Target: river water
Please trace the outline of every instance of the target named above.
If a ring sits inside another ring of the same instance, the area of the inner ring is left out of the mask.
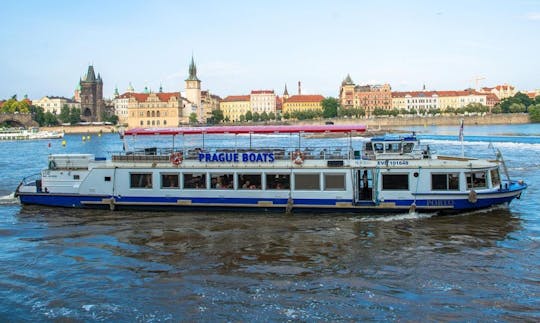
[[[108,151],[121,150],[123,144],[116,135],[94,136],[84,143],[79,135],[66,135],[67,146],[62,148],[60,140],[0,142],[0,321],[127,321],[132,322],[207,321],[540,321],[540,213],[538,183],[540,179],[540,127],[536,125],[512,125],[508,126],[465,126],[465,155],[493,158],[493,146],[502,150],[512,178],[526,180],[530,186],[523,196],[509,206],[452,216],[402,214],[386,217],[343,215],[311,215],[251,214],[118,212],[21,206],[10,196],[22,177],[36,173],[46,165],[48,153],[85,152],[105,157]],[[414,129],[432,150],[447,154],[461,154],[461,146],[457,139],[457,127],[418,127]]]

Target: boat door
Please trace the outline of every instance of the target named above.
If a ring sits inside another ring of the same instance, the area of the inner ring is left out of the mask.
[[[374,172],[374,168],[359,168],[356,173],[358,186],[357,193],[357,201],[373,201]]]

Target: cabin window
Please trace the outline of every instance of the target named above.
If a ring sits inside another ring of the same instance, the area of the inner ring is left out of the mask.
[[[405,143],[403,146],[403,153],[411,153],[413,149],[414,145],[413,143]]]
[[[152,173],[131,173],[130,176],[130,187],[133,188],[152,188]]]
[[[295,189],[298,190],[320,190],[320,174],[316,173],[318,174],[295,174]]]
[[[210,176],[211,182],[211,186],[209,186],[213,189],[233,189],[234,185],[233,174],[213,173]]]
[[[409,188],[409,175],[407,174],[383,174],[382,177],[382,189],[385,190],[408,190]]]
[[[75,180],[79,180],[80,179],[80,175],[73,175],[73,179]]]
[[[382,143],[374,143],[373,146],[375,152],[378,153],[383,153],[384,151],[384,147]]]
[[[492,187],[496,187],[500,186],[501,182],[500,178],[499,169],[493,169],[489,172],[491,173],[491,177]]]
[[[335,191],[342,191],[346,189],[345,184],[345,174],[324,174],[324,190]]]
[[[469,172],[465,173],[466,175],[467,188],[469,189],[474,188],[486,188],[486,172],[484,171],[479,171],[475,172]]]
[[[105,182],[110,182],[111,181],[111,177],[109,176],[105,176],[104,179]]]
[[[431,175],[432,185],[432,190],[459,190],[459,174],[457,173],[447,173],[443,174],[433,174]]]
[[[399,143],[386,143],[385,146],[385,151],[388,153],[400,153],[401,148]]]
[[[290,188],[290,175],[288,174],[273,174],[267,173],[266,176],[266,189],[275,190],[289,190]]]
[[[177,174],[161,174],[161,188],[179,188],[179,175]]]
[[[262,178],[261,174],[238,174],[238,188],[241,189],[262,189]]]
[[[187,189],[206,189],[206,173],[184,173],[183,176],[184,184],[184,188]]]

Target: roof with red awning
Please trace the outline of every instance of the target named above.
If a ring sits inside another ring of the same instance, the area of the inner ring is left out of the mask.
[[[167,128],[136,128],[128,130],[123,134],[128,136],[145,135],[181,135],[212,134],[260,134],[283,133],[343,133],[366,132],[366,125],[266,125],[264,126],[223,126],[201,127],[189,127]]]

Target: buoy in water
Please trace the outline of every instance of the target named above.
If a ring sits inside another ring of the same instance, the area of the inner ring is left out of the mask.
[[[66,140],[62,140],[62,143],[61,143],[64,148],[66,145]]]
[[[48,143],[48,148],[51,148],[51,142]]]

